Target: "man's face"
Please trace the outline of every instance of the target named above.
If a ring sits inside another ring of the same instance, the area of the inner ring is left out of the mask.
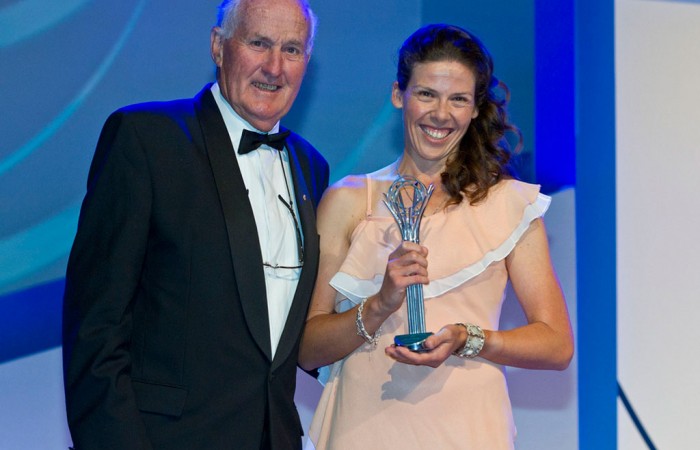
[[[306,50],[309,25],[303,12],[296,0],[262,0],[248,1],[244,0],[240,12],[239,23],[232,37],[225,39],[221,29],[216,27],[211,31],[211,54],[219,70],[218,81],[223,96],[240,116],[260,131],[269,131],[290,109],[298,93],[309,60]]]

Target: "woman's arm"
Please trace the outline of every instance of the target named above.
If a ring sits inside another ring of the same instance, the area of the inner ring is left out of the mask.
[[[336,290],[328,284],[341,266],[348,252],[351,234],[364,215],[366,208],[366,187],[363,178],[353,177],[343,180],[329,189],[321,200],[317,213],[317,226],[320,236],[320,250],[319,271],[300,348],[299,363],[302,368],[309,370],[332,363],[346,356],[364,343],[364,339],[357,335],[356,319],[357,306],[343,313],[334,313]],[[363,322],[367,332],[372,336],[390,314],[400,307],[405,297],[406,286],[416,283],[427,283],[427,249],[416,244],[404,243],[390,255],[385,278],[379,293],[367,299],[362,314]]]
[[[496,363],[523,368],[565,370],[573,356],[573,338],[568,314],[563,294],[551,263],[546,233],[542,218],[533,222],[506,260],[506,264],[512,286],[525,313],[528,324],[511,330],[501,331],[484,330],[486,341],[478,356]],[[392,347],[385,349],[388,355],[403,363],[436,367],[443,363],[453,352],[463,347],[467,337],[465,327],[449,324],[425,341],[426,347],[434,349],[426,353],[414,353],[404,348]]]
[[[524,311],[528,324],[512,330],[500,331],[485,331],[486,342],[480,356],[500,364],[526,368],[563,370],[567,368],[573,355],[573,337],[568,312],[562,291],[552,265],[544,223],[541,218],[531,224],[530,228],[506,260],[510,280],[515,293]]]

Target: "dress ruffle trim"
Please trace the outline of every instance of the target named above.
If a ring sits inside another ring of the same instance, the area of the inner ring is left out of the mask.
[[[509,236],[496,248],[484,254],[480,260],[448,276],[435,280],[431,280],[429,284],[424,286],[424,299],[436,297],[467,282],[482,273],[490,265],[505,258],[514,248],[528,228],[531,222],[543,216],[549,207],[552,200],[549,196],[539,193],[535,201],[525,207],[521,220]],[[337,303],[337,311],[341,312],[349,309],[365,298],[372,296],[378,292],[382,284],[384,275],[380,274],[370,279],[360,279],[343,272],[339,272],[330,280],[330,285],[338,291],[345,298]]]

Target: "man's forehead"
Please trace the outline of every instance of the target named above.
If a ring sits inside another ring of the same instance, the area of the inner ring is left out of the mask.
[[[289,3],[285,3],[284,6],[276,6],[266,3],[261,4],[253,3],[247,6],[243,12],[242,17],[241,29],[246,29],[246,33],[255,33],[263,35],[286,34],[300,34],[307,35],[309,26],[308,19],[305,15],[301,7],[295,2]]]

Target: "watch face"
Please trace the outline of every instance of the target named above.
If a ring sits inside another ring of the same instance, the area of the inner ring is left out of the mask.
[[[468,332],[470,336],[476,336],[483,337],[483,333],[480,328],[474,325],[469,325],[468,328]]]

